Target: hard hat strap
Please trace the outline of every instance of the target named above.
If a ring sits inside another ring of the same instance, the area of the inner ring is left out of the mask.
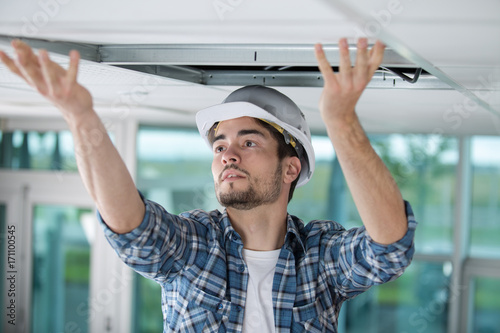
[[[285,129],[278,125],[265,119],[260,118],[258,119],[272,126],[273,127],[283,135],[286,143],[291,145],[294,148],[296,148],[296,142],[294,137],[288,133]]]

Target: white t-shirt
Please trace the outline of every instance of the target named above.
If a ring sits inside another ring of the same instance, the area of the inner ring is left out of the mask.
[[[275,333],[272,293],[273,280],[276,266],[279,256],[281,250],[265,251],[255,251],[243,249],[243,257],[248,268],[249,276],[245,309],[242,333],[251,333],[255,332],[262,333]]]

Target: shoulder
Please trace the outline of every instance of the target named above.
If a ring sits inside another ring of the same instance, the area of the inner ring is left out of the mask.
[[[307,238],[321,236],[332,235],[342,233],[347,230],[339,223],[331,220],[312,220],[305,224],[298,218],[294,217],[295,218],[302,222],[303,228],[299,232]]]
[[[198,224],[202,225],[208,228],[219,228],[224,215],[218,210],[207,211],[199,209],[187,211],[178,215],[180,219],[192,222]]]
[[[295,216],[290,216],[294,227],[302,242],[306,251],[318,246],[327,242],[333,242],[342,240],[348,232],[340,223],[329,220],[312,220],[305,224],[302,220]]]
[[[223,214],[217,210],[207,211],[199,209],[192,210],[177,214],[168,211],[161,205],[151,200],[145,199],[146,211],[145,219],[148,223],[158,226],[155,228],[161,228],[174,229],[181,232],[192,233],[190,232],[204,233],[208,230],[215,230],[220,229],[220,225],[223,218]]]
[[[191,220],[202,224],[206,224],[219,223],[222,218],[222,214],[219,210],[206,211],[199,209],[194,209],[196,210],[192,210],[184,212],[178,215],[182,218]]]

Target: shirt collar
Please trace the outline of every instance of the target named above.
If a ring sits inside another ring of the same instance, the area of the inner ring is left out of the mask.
[[[294,252],[297,250],[301,250],[305,253],[306,251],[304,241],[301,236],[304,225],[302,221],[296,217],[289,214],[287,216],[287,233],[285,237],[285,247],[289,249],[290,251]]]
[[[231,224],[229,218],[227,214],[227,210],[225,209],[224,209],[221,216],[220,220],[220,224],[221,228],[223,231],[224,235],[224,239],[228,238],[231,240],[236,240],[241,241],[240,237],[239,237],[234,229]]]
[[[285,238],[285,242],[284,246],[292,252],[294,252],[298,249],[299,250],[305,251],[304,241],[301,236],[301,231],[304,226],[303,222],[299,219],[287,213],[287,232]],[[237,233],[232,226],[228,217],[226,209],[224,209],[221,216],[220,223],[221,228],[223,231],[225,240],[227,238],[233,241],[241,242],[241,238],[239,237]]]

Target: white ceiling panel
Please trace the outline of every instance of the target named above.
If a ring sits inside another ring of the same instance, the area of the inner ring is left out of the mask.
[[[479,65],[474,67],[441,66],[437,68],[453,77],[455,80],[468,89],[475,90],[500,90],[500,67],[480,66]]]
[[[309,2],[305,6],[303,2],[280,0],[276,1],[254,0],[256,1],[230,0],[168,2],[161,0],[153,0],[143,3],[132,0],[118,1],[103,1],[53,0],[57,5],[47,8],[41,5],[42,1],[24,0],[10,3],[2,2],[0,6],[0,34],[38,38],[44,38],[106,44],[119,43],[259,43],[313,43],[319,40],[334,42],[351,31],[354,23],[346,19],[343,14],[333,9],[328,3],[318,0]]]
[[[498,72],[500,68],[500,11],[500,2],[495,0],[465,1],[418,1],[400,0],[382,1],[362,0],[354,2],[343,0],[332,1],[333,5],[353,20],[357,22],[361,28],[358,32],[379,38],[412,61],[448,84],[468,98],[471,98],[494,114],[500,116],[497,106],[478,96],[474,91],[482,81],[489,81],[487,89],[496,90],[490,94],[496,96],[499,91],[500,76]]]
[[[500,15],[500,2],[496,0],[464,1],[361,0],[354,2],[345,0],[285,1],[254,1],[230,0],[167,2],[163,0],[138,1],[24,0],[9,3],[3,0],[0,4],[0,35],[95,44],[244,44],[311,46],[315,42],[335,44],[340,37],[348,37],[351,42],[361,35],[367,35],[372,42],[378,37],[417,67],[421,66],[443,81],[441,88],[409,89],[368,89],[363,95],[357,108],[364,126],[368,132],[395,132],[465,134],[478,133],[500,135]],[[220,102],[235,86],[206,86],[132,71],[82,60],[79,79],[93,94],[97,111],[104,117],[136,117],[155,124],[180,124],[194,127],[194,115],[197,110]],[[9,73],[0,64],[0,117],[57,117],[59,113],[34,91]],[[317,107],[321,88],[303,87],[277,87],[296,101],[304,111],[316,132],[325,131]],[[68,57],[53,55],[64,67]],[[0,48],[10,50],[8,45],[0,44]],[[451,88],[442,91],[442,86]]]
[[[443,21],[439,22],[434,21],[426,22],[395,22],[387,27],[387,30],[398,40],[411,45],[412,50],[418,53],[437,66],[471,67],[498,66],[500,59],[500,4],[497,10],[499,18],[496,24],[467,24],[467,22],[458,22],[454,20],[450,22]],[[443,24],[447,26],[443,30]]]

